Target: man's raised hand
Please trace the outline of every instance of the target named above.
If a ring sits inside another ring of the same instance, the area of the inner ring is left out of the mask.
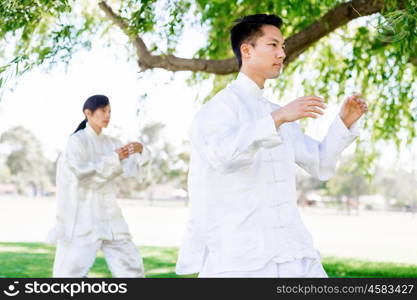
[[[368,107],[365,101],[360,93],[357,93],[346,98],[343,103],[340,112],[340,116],[342,120],[348,129],[354,123],[364,114],[368,111]]]
[[[276,127],[279,127],[282,123],[295,121],[302,118],[307,117],[316,118],[320,115],[324,115],[322,109],[326,109],[326,106],[323,99],[319,97],[315,96],[304,96],[296,99],[279,109],[272,112],[271,114],[274,120]]]

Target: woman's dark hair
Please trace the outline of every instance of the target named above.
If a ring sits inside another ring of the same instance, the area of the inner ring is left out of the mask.
[[[272,14],[269,15],[265,14],[256,14],[252,15],[249,15],[239,19],[235,20],[235,24],[231,30],[231,45],[238,62],[239,68],[240,69],[242,65],[242,61],[240,49],[241,45],[246,42],[253,42],[259,37],[263,35],[261,27],[264,25],[272,25],[278,28],[282,27],[282,19],[276,15]]]
[[[108,105],[109,105],[109,100],[107,96],[101,95],[93,95],[86,100],[83,107],[83,112],[87,109],[93,112],[100,108],[102,108]],[[86,128],[87,118],[85,118],[79,125],[75,131],[73,132],[75,133],[80,130]]]

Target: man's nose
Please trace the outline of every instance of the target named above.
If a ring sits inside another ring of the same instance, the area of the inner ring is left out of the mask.
[[[283,60],[286,58],[285,50],[282,48],[279,52],[278,50],[277,57]]]

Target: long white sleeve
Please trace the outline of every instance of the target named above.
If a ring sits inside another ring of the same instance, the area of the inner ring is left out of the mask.
[[[215,103],[210,104],[205,107],[198,113],[192,125],[189,133],[191,142],[201,157],[213,168],[223,173],[234,172],[246,167],[253,163],[258,150],[262,147],[274,147],[281,143],[282,141],[276,129],[272,116],[268,113],[256,120],[252,121],[241,122],[237,117],[236,113],[231,110],[227,105],[219,101]]]
[[[145,174],[143,167],[150,159],[150,155],[149,150],[145,147],[143,147],[142,153],[136,153],[123,160],[122,159],[123,173],[123,177],[127,178],[129,177],[133,177],[139,180],[142,179]]]
[[[105,183],[115,178],[123,172],[121,163],[117,153],[115,152],[108,155],[95,155],[92,161],[87,158],[86,150],[80,141],[76,136],[70,136],[65,153],[66,160],[70,169],[80,182],[80,184],[88,186]]]
[[[293,123],[295,136],[294,146],[296,163],[314,177],[323,181],[330,179],[334,174],[337,161],[342,151],[352,143],[358,135],[357,124],[353,125],[349,131],[345,125],[338,114],[337,116],[329,128],[327,135],[321,143],[304,134],[297,123]]]

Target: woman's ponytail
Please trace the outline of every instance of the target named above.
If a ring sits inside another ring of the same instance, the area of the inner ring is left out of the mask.
[[[75,130],[73,134],[74,134],[78,131],[83,129],[86,128],[87,118],[85,118],[78,126],[76,130]]]

